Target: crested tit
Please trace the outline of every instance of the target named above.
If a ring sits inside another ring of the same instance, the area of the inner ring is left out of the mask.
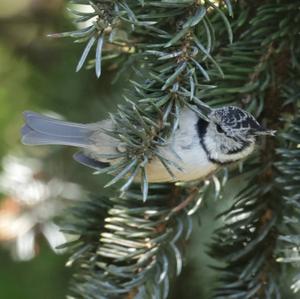
[[[215,172],[224,165],[239,161],[251,154],[254,149],[257,136],[262,135],[274,135],[275,131],[267,130],[262,127],[251,114],[237,107],[230,106],[210,110],[206,120],[202,118],[195,112],[187,108],[183,109],[180,115],[178,128],[168,141],[168,145],[157,147],[163,157],[176,163],[182,170],[174,166],[170,167],[176,179],[171,176],[159,159],[154,156],[149,162],[146,168],[149,182],[189,181],[203,178]],[[31,112],[24,113],[26,123],[22,129],[22,144],[32,145],[58,144],[79,147],[83,150],[75,154],[74,159],[83,164],[96,169],[101,169],[119,161],[117,159],[102,158],[107,154],[117,154],[122,147],[120,141],[106,134],[106,130],[113,130],[113,124],[111,119],[89,124],[82,124],[66,122]]]

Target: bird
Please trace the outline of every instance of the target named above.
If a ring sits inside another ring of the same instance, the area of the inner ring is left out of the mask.
[[[149,160],[146,166],[147,179],[149,183],[188,181],[203,179],[213,174],[223,167],[245,159],[253,152],[259,136],[264,135],[274,135],[276,131],[266,129],[248,112],[236,106],[224,106],[219,108],[209,108],[205,118],[198,114],[195,110],[188,107],[181,110],[177,129],[169,138],[165,146],[157,146],[158,151],[162,157],[172,162],[169,171],[155,155]],[[25,123],[21,131],[22,143],[26,145],[65,145],[82,148],[73,157],[77,162],[97,170],[102,170],[118,162],[118,159],[107,158],[126,150],[121,141],[106,132],[114,130],[114,123],[109,119],[93,123],[84,124],[64,121],[33,112],[24,112]]]

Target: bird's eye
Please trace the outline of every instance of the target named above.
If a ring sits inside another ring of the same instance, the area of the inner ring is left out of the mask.
[[[220,125],[218,124],[216,124],[216,126],[217,132],[221,133],[225,133],[224,132]]]

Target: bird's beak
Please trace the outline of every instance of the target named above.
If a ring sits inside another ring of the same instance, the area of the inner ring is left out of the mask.
[[[264,130],[255,131],[254,134],[255,135],[259,136],[262,135],[266,135],[275,136],[276,132],[276,130],[270,130],[262,129]]]

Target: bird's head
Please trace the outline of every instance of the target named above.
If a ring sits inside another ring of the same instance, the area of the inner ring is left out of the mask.
[[[257,135],[274,135],[276,131],[267,130],[261,126],[251,114],[237,107],[229,106],[210,110],[208,117],[209,121],[204,124],[203,121],[199,121],[198,130],[200,130],[201,122],[206,128],[202,135],[202,143],[208,155],[211,160],[221,164],[224,164],[237,161],[249,155],[254,149]]]

